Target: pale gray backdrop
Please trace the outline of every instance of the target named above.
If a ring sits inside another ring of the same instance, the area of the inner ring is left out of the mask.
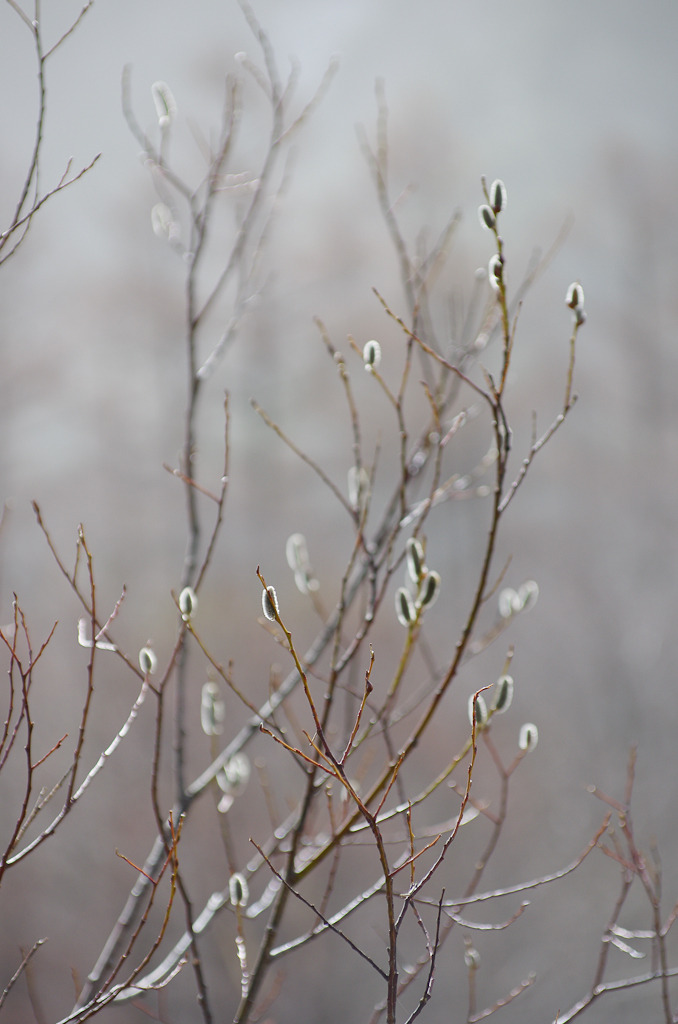
[[[394,192],[416,185],[402,209],[411,239],[420,224],[436,232],[455,207],[464,215],[443,289],[453,297],[450,333],[490,249],[476,217],[481,175],[504,178],[510,196],[503,227],[515,281],[535,248],[548,248],[571,215],[571,233],[525,306],[514,369],[516,449],[529,438],[531,410],[545,426],[561,399],[569,332],[565,287],[577,277],[585,287],[588,321],[581,334],[576,379],[580,400],[569,422],[544,454],[506,521],[503,548],[516,582],[530,575],[540,581],[541,602],[515,629],[516,718],[538,721],[541,735],[511,835],[533,855],[515,864],[510,851],[492,878],[499,885],[562,866],[582,848],[599,816],[588,782],[621,796],[630,745],[638,743],[637,817],[644,848],[656,840],[665,866],[666,911],[678,896],[676,805],[676,505],[677,435],[676,388],[678,127],[675,110],[678,9],[674,0],[573,0],[568,2],[279,2],[259,0],[255,7],[285,71],[289,54],[300,63],[299,102],[311,93],[334,54],[341,69],[320,109],[296,140],[293,173],[270,244],[270,288],[212,383],[214,453],[218,453],[220,389],[233,391],[234,485],[228,526],[209,585],[215,646],[247,676],[250,657],[263,673],[276,654],[227,640],[230,603],[252,601],[252,631],[258,648],[256,564],[283,579],[285,537],[295,529],[306,531],[329,572],[334,566],[312,480],[272,443],[246,402],[252,394],[341,474],[350,452],[327,410],[325,390],[334,386],[311,317],[322,316],[339,347],[347,336],[397,338],[370,292],[375,285],[404,311],[395,262],[356,139],[356,123],[374,129],[374,79],[383,78],[390,111]],[[125,581],[130,591],[122,633],[133,650],[151,635],[160,647],[173,628],[169,588],[177,585],[183,552],[182,497],[160,466],[177,458],[184,401],[181,266],[149,229],[153,193],[121,114],[120,81],[123,65],[131,64],[134,105],[143,126],[152,127],[151,82],[168,81],[181,111],[207,134],[220,112],[224,79],[239,50],[259,57],[239,8],[232,2],[97,2],[50,69],[43,184],[102,153],[88,177],[45,207],[1,279],[0,492],[9,508],[0,540],[0,619],[8,621],[16,591],[40,636],[60,619],[45,688],[63,695],[63,715],[41,726],[45,739],[71,727],[67,711],[83,691],[85,654],[74,645],[77,609],[55,570],[31,514],[29,499],[37,498],[60,546],[70,555],[81,520],[97,557],[101,600],[112,604]],[[70,1007],[70,969],[85,975],[131,880],[113,849],[143,858],[153,824],[132,825],[126,802],[146,756],[143,750],[118,764],[96,798],[104,819],[95,829],[77,816],[0,897],[3,962],[15,964],[17,946],[54,934],[35,964],[47,1021]],[[484,953],[488,1002],[536,968],[539,982],[502,1020],[550,1021],[588,987],[597,938],[611,911],[617,878],[614,866],[601,864],[546,901],[536,943],[528,922]],[[0,6],[1,212],[7,222],[29,157],[37,105],[30,34],[7,4]],[[271,1015],[282,1021],[363,1019],[371,1002],[357,966],[328,945]],[[447,521],[437,538],[441,559],[465,572],[471,526],[461,517],[457,536]],[[589,1021],[648,1019],[644,991],[591,1011]],[[128,683],[96,725],[89,760],[110,736],[133,692]],[[188,991],[167,1003],[167,1021],[196,1019]],[[189,173],[199,166],[186,126],[175,150]],[[242,142],[254,165],[265,113],[259,104],[259,120]],[[45,2],[46,35],[52,38],[67,19]],[[449,1003],[432,1003],[425,1020],[449,1020]],[[648,927],[647,911],[640,905],[628,926]],[[637,968],[619,956],[619,975]]]

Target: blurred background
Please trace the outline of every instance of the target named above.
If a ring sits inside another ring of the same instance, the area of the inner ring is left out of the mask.
[[[305,533],[328,606],[350,547],[350,527],[314,476],[274,439],[248,404],[252,396],[341,484],[351,463],[350,431],[339,385],[312,318],[319,317],[348,360],[347,336],[380,339],[387,364],[402,353],[402,337],[371,292],[376,287],[397,313],[407,313],[397,264],[355,128],[375,139],[375,79],[382,79],[388,106],[392,191],[411,252],[422,229],[434,239],[455,209],[461,214],[435,306],[442,335],[456,341],[492,244],[477,222],[481,175],[505,180],[509,204],[502,218],[509,285],[517,285],[536,250],[549,250],[566,223],[570,232],[528,296],[520,319],[511,384],[515,469],[529,444],[533,409],[543,430],[562,404],[571,324],[564,295],[572,279],[583,282],[588,320],[580,336],[575,382],[580,398],[568,421],[538,460],[505,519],[498,564],[511,557],[506,583],[538,580],[539,604],[511,628],[517,699],[496,735],[508,758],[522,720],[538,723],[541,743],[516,782],[515,809],[486,885],[507,885],[563,867],[585,847],[603,811],[587,784],[622,798],[630,747],[637,743],[636,832],[645,851],[656,844],[664,869],[665,914],[678,897],[676,790],[676,529],[678,316],[676,68],[678,8],[673,0],[498,3],[258,0],[254,7],[286,76],[291,56],[300,66],[295,109],[301,110],[335,54],[341,66],[322,104],[297,136],[265,257],[266,288],[207,387],[201,424],[201,480],[215,490],[221,472],[224,388],[231,392],[231,468],[226,525],[201,600],[201,631],[255,701],[266,697],[270,666],[282,656],[255,622],[260,609],[257,564],[291,610],[302,646],[314,637],[315,623],[285,564],[285,540],[294,530]],[[37,499],[55,543],[70,565],[80,522],[95,558],[99,607],[112,609],[125,583],[128,593],[115,636],[133,653],[150,639],[161,657],[169,652],[176,620],[169,591],[180,581],[185,541],[184,494],[161,464],[177,464],[185,409],[184,265],[151,230],[150,210],[157,198],[121,111],[121,70],[130,66],[132,104],[143,130],[154,130],[153,81],[170,85],[180,112],[171,154],[184,177],[197,183],[203,170],[198,139],[216,136],[227,73],[241,70],[235,54],[261,55],[235,0],[97,2],[50,63],[41,187],[54,185],[72,156],[74,171],[102,153],[93,171],[42,208],[25,243],[0,276],[1,495],[7,506],[0,536],[0,621],[10,622],[16,592],[37,643],[60,621],[36,686],[37,731],[45,750],[68,730],[84,695],[87,653],[75,643],[79,609],[52,559],[29,505]],[[33,963],[34,989],[48,1022],[70,1010],[74,981],[88,973],[135,877],[114,850],[143,861],[154,831],[148,795],[138,789],[151,758],[152,712],[147,708],[123,755],[102,774],[89,807],[76,810],[60,833],[7,877],[0,898],[2,985],[18,963],[18,947],[49,937]],[[619,869],[599,853],[563,885],[535,895],[533,908],[505,935],[480,933],[479,1002],[490,1004],[535,970],[535,986],[502,1013],[502,1021],[550,1021],[586,991],[617,890]],[[32,35],[9,4],[0,5],[1,224],[9,223],[30,158],[38,110]],[[293,965],[269,1020],[365,1019],[378,996],[370,974],[326,938]],[[454,594],[431,611],[431,639],[449,643],[448,611],[469,594],[486,521],[475,501],[449,504],[429,528],[432,563]],[[103,659],[84,763],[91,764],[125,718],[137,684]],[[268,111],[253,82],[246,80],[238,170],[254,174],[265,150]],[[504,641],[461,684],[435,743],[464,734],[468,693],[501,670]],[[658,1012],[658,992],[646,987],[601,1002],[586,1020],[633,1022]],[[223,924],[207,960],[229,1012],[239,990],[230,925]],[[189,864],[210,858],[194,904],[223,884],[214,816],[205,798],[199,811],[215,852],[191,839]],[[449,944],[439,962],[439,991],[424,1016],[448,1021],[464,946]],[[191,983],[180,980],[153,1006],[161,1020],[195,1020]],[[196,661],[190,770],[200,772],[210,756],[197,716],[205,666]],[[43,5],[44,38],[50,46],[77,15],[79,4]],[[2,777],[2,835],[12,826],[18,781]],[[5,1020],[33,1020],[23,985],[8,1000]],[[243,858],[260,810],[253,786],[239,842]],[[357,390],[375,424],[391,423],[362,378]],[[647,907],[638,899],[622,922],[630,928],[651,926]],[[648,969],[613,950],[612,973],[620,977]],[[101,1019],[145,1020],[143,1011],[125,1008]],[[460,451],[460,473],[472,468],[473,445]],[[233,707],[233,728],[245,718]]]

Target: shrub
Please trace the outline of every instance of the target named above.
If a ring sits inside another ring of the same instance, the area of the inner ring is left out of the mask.
[[[186,400],[180,456],[169,469],[185,507],[185,552],[172,593],[154,595],[171,641],[148,641],[145,622],[129,621],[127,588],[107,607],[86,528],[78,527],[74,562],[65,558],[38,503],[33,505],[39,531],[79,610],[76,638],[87,654],[81,705],[68,737],[49,734],[49,698],[35,678],[56,672],[50,661],[55,625],[39,636],[23,609],[18,581],[11,622],[1,630],[8,666],[6,721],[0,747],[0,768],[10,779],[11,811],[5,806],[0,876],[4,889],[26,858],[46,857],[77,816],[93,822],[101,812],[98,786],[140,732],[151,752],[133,783],[151,840],[143,861],[135,860],[122,833],[117,852],[130,876],[130,893],[117,918],[87,926],[101,946],[69,1012],[50,1002],[50,983],[40,981],[41,936],[5,967],[0,1011],[15,1012],[24,981],[35,1019],[81,1021],[129,1002],[169,1020],[174,991],[191,991],[206,1022],[229,1015],[239,1023],[277,1014],[276,999],[304,1008],[310,963],[325,964],[319,987],[325,1019],[351,971],[361,971],[352,1010],[392,1024],[432,1012],[439,988],[448,996],[451,1020],[478,1021],[520,999],[535,979],[530,973],[498,992],[484,974],[478,936],[490,931],[498,944],[523,923],[528,894],[576,874],[597,849],[621,867],[621,884],[581,997],[569,1011],[552,1010],[560,1024],[578,1017],[605,994],[654,982],[665,1020],[672,1021],[667,937],[675,915],[661,916],[661,872],[635,841],[630,808],[635,756],[621,800],[596,792],[605,808],[598,827],[567,860],[553,848],[554,869],[531,879],[505,877],[501,843],[525,761],[537,748],[540,705],[529,723],[515,718],[512,629],[538,599],[537,582],[515,579],[499,548],[508,508],[520,504],[522,482],[574,408],[575,349],[585,318],[582,285],[562,283],[570,326],[554,311],[566,354],[562,398],[550,424],[514,455],[509,396],[522,302],[542,265],[519,278],[501,225],[510,194],[501,180],[480,184],[477,216],[488,233],[487,272],[475,277],[482,299],[461,342],[451,345],[438,327],[436,290],[458,219],[452,216],[433,245],[413,255],[398,220],[388,174],[387,109],[380,86],[376,146],[362,133],[361,144],[399,263],[405,302],[374,292],[384,320],[381,339],[350,337],[341,349],[324,323],[316,321],[318,343],[328,356],[326,384],[343,402],[345,424],[314,422],[322,443],[253,402],[272,450],[294,456],[313,476],[309,499],[296,502],[295,531],[288,535],[281,494],[245,508],[255,525],[250,590],[220,586],[211,577],[230,517],[234,391],[221,395],[223,444],[218,474],[200,459],[210,446],[203,406],[216,403],[214,382],[253,305],[267,300],[262,274],[287,144],[311,117],[336,71],[333,63],[310,101],[295,106],[294,77],[283,82],[269,38],[245,0],[240,0],[260,57],[241,56],[242,76],[228,78],[223,119],[197,182],[181,177],[170,146],[181,108],[165,81],[150,86],[156,125],[148,132],[134,113],[129,76],[124,81],[124,111],[158,195],[148,216],[155,234],[178,255],[185,277]],[[92,169],[93,161],[44,190],[40,176],[49,57],[70,40],[91,3],[50,48],[40,25],[9,0],[35,42],[40,102],[34,149],[14,213],[0,240],[0,261],[18,253],[40,208]],[[260,88],[270,107],[270,135],[259,171],[245,174],[234,155],[250,81]],[[103,676],[134,683],[137,691],[103,746],[90,738],[96,716],[110,726]],[[471,557],[454,542],[450,509],[473,501],[481,540]],[[649,942],[653,963],[647,973],[608,980],[611,947],[632,956]],[[641,890],[651,910],[651,929],[632,932],[621,927],[621,911],[632,888]],[[65,927],[80,927],[87,915],[87,896],[63,914]],[[256,680],[262,661],[271,664],[267,693]],[[488,672],[487,651],[498,651],[498,665]]]

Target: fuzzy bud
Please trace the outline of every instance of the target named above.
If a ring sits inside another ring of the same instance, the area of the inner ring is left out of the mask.
[[[276,592],[274,586],[269,586],[262,592],[262,606],[263,612],[266,618],[271,621],[276,621],[276,618],[279,613],[279,606]]]
[[[381,362],[381,347],[376,340],[370,340],[365,345],[363,349],[363,360],[366,371],[371,372],[379,366]]]
[[[500,593],[498,599],[498,609],[500,617],[504,619],[508,619],[521,610],[522,610],[523,604],[519,595],[513,588],[504,588]]]
[[[319,590],[319,581],[307,571],[295,573],[294,579],[297,587],[301,593],[306,595]]]
[[[225,714],[225,704],[220,698],[220,691],[216,683],[209,681],[202,686],[200,715],[203,732],[208,736],[220,735],[223,730],[223,722]]]
[[[319,589],[319,582],[314,578],[305,538],[301,533],[295,533],[289,537],[286,546],[286,555],[289,567],[294,571],[295,584],[302,594],[308,594]]]
[[[469,698],[468,707],[468,714],[471,725],[473,725],[475,711],[475,724],[478,729],[482,728],[488,720],[488,712],[486,703],[482,695],[475,696],[473,693]]]
[[[489,261],[488,270],[488,281],[493,290],[498,291],[503,279],[503,258],[498,254],[494,254]]]
[[[141,648],[138,658],[141,671],[146,677],[154,674],[157,668],[157,659],[155,654],[151,648],[147,646]]]
[[[495,696],[493,704],[493,708],[496,713],[506,712],[512,703],[514,691],[514,683],[513,678],[509,675],[503,675],[497,681],[495,689]]]
[[[495,215],[491,207],[486,204],[482,204],[478,209],[479,220],[482,226],[488,230],[494,231],[496,227],[496,220]]]
[[[348,472],[348,493],[349,501],[353,508],[360,509],[364,507],[370,495],[370,479],[369,474],[365,467],[361,467],[359,471],[356,466],[352,466]]]
[[[189,622],[196,612],[198,603],[196,594],[191,587],[185,587],[181,592],[179,596],[179,607],[184,621]]]
[[[495,215],[506,208],[507,198],[507,194],[505,186],[502,180],[496,179],[492,184],[489,190],[490,205]]]
[[[533,580],[527,580],[518,588],[518,597],[521,602],[522,610],[529,610],[536,604],[539,594],[539,588],[537,582]]]
[[[151,224],[154,234],[159,238],[167,241],[171,238],[175,229],[175,225],[173,215],[171,209],[164,203],[161,202],[154,205],[151,210]]]
[[[306,570],[309,566],[309,558],[306,540],[303,534],[299,533],[294,533],[288,539],[286,545],[286,556],[289,567],[294,571],[301,571]]]
[[[470,944],[465,948],[464,959],[465,965],[469,971],[477,971],[480,965],[480,956],[477,950]]]
[[[249,891],[247,883],[243,875],[236,871],[229,879],[229,895],[231,904],[235,907],[242,907],[246,906],[249,900]]]
[[[424,560],[424,550],[420,541],[415,536],[408,539],[406,546],[406,558],[408,573],[413,583],[418,584],[426,570]]]
[[[579,310],[583,310],[584,300],[584,296],[583,289],[579,282],[573,282],[568,288],[566,296],[566,305],[574,311]]]
[[[177,111],[177,106],[173,95],[168,85],[165,82],[159,81],[153,84],[151,90],[153,100],[158,118],[158,124],[161,129],[166,129],[174,118]]]
[[[239,752],[231,756],[216,776],[217,783],[223,792],[234,796],[240,795],[246,787],[250,777],[251,769],[249,760],[245,754]]]
[[[441,583],[441,576],[435,571],[428,571],[425,576],[422,582],[418,600],[419,605],[423,608],[431,607],[435,602],[439,595]]]
[[[534,750],[538,742],[538,730],[536,725],[532,723],[525,723],[521,726],[518,744],[521,751],[530,752]]]
[[[403,626],[408,627],[415,621],[416,613],[414,605],[409,591],[406,588],[402,587],[396,591],[395,600],[396,612],[398,620]]]

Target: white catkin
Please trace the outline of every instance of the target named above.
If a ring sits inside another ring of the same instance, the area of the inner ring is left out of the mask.
[[[503,588],[498,597],[498,609],[500,617],[504,619],[510,618],[522,609],[523,605],[518,593],[512,588]]]
[[[496,179],[492,184],[489,190],[490,204],[493,211],[496,214],[505,209],[507,201],[507,193],[505,185],[501,179]]]
[[[481,225],[488,230],[494,230],[496,226],[496,220],[495,215],[491,207],[486,204],[482,204],[478,209],[478,214]]]
[[[191,587],[185,587],[181,592],[179,596],[179,607],[185,621],[189,621],[195,614],[198,603],[196,594]]]
[[[213,681],[209,681],[202,687],[201,698],[201,726],[205,734],[209,736],[216,736],[222,733],[225,714],[225,706],[220,697],[219,687]]]
[[[239,796],[245,789],[249,780],[251,772],[250,761],[244,753],[238,752],[230,758],[216,775],[217,782],[222,791],[233,796]]]
[[[266,618],[271,621],[276,621],[276,615],[279,614],[279,606],[276,592],[274,586],[269,586],[262,592],[262,606],[263,612]]]
[[[363,349],[363,362],[367,371],[371,371],[377,368],[381,362],[381,347],[376,340],[370,340],[365,345]]]
[[[406,546],[406,559],[409,576],[413,583],[418,584],[425,571],[424,556],[424,551],[421,543],[415,536],[408,539]]]
[[[518,744],[521,751],[530,752],[534,750],[538,742],[538,731],[537,726],[533,723],[525,723],[521,726]]]
[[[370,477],[368,472],[364,466],[358,471],[357,466],[352,466],[348,472],[348,493],[349,501],[353,508],[360,509],[364,507],[370,495]]]
[[[306,540],[303,534],[299,533],[294,533],[288,539],[286,543],[286,556],[289,568],[295,571],[299,571],[303,572],[309,568],[310,564]]]
[[[468,714],[470,723],[473,724],[474,714],[475,707],[475,717],[476,725],[479,729],[487,722],[488,716],[487,705],[482,695],[475,696],[471,694],[468,704]]]
[[[503,277],[503,260],[498,254],[494,254],[490,259],[488,267],[488,278],[490,286],[496,291],[498,291]]]
[[[150,675],[154,674],[157,668],[157,659],[155,654],[151,648],[147,646],[141,648],[139,655],[139,666],[144,675]]]
[[[412,599],[407,589],[403,587],[398,589],[395,596],[395,602],[397,618],[401,624],[406,627],[412,624],[415,620],[416,614]]]
[[[509,675],[503,675],[497,680],[496,687],[496,694],[493,706],[495,712],[502,713],[508,710],[513,700],[514,688],[514,683],[513,678]]]
[[[422,582],[419,601],[422,608],[427,608],[432,606],[439,596],[441,584],[441,576],[435,571],[428,571]]]
[[[539,596],[539,588],[537,582],[533,580],[527,580],[518,588],[518,596],[522,605],[522,610],[530,610],[536,603]]]
[[[583,310],[584,302],[584,294],[582,286],[579,282],[573,282],[568,288],[566,296],[566,305],[573,310]]]
[[[153,84],[151,90],[160,128],[167,128],[176,115],[177,107],[175,99],[168,85],[165,82],[159,81]]]
[[[233,906],[246,906],[249,900],[249,891],[247,883],[242,873],[236,872],[229,878],[229,893],[230,901]]]

